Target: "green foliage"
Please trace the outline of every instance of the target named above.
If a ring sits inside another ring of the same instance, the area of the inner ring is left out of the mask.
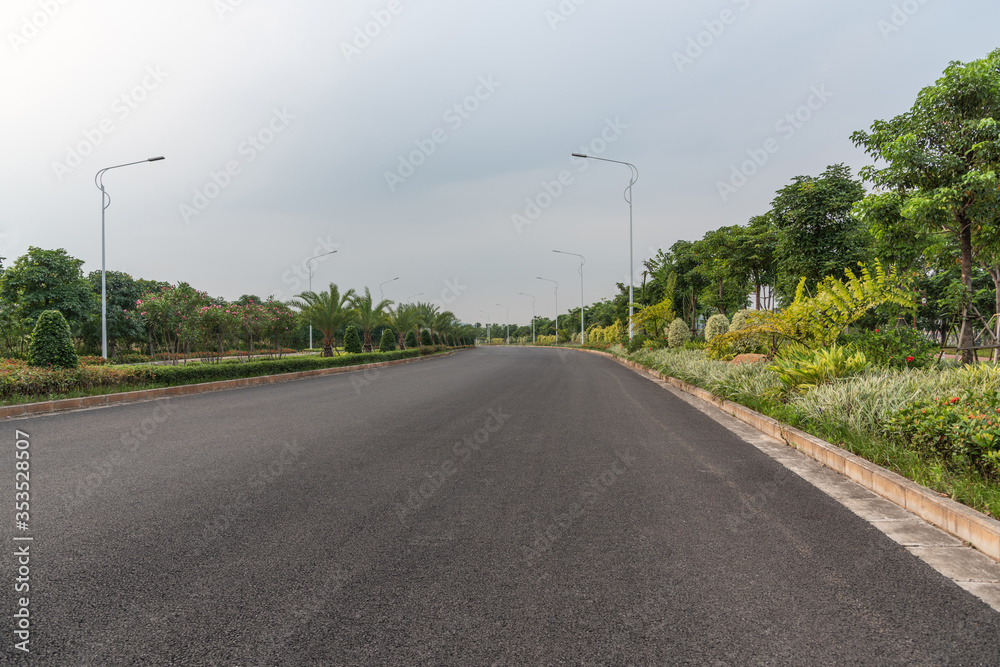
[[[433,345],[430,332],[428,329],[422,329],[420,335],[420,346],[429,346]]]
[[[688,350],[704,350],[706,346],[706,342],[699,337],[695,339],[690,340],[684,343],[681,349]]]
[[[810,348],[828,347],[835,342],[840,333],[863,317],[867,312],[886,304],[894,304],[902,308],[912,309],[915,305],[913,293],[909,291],[910,277],[899,275],[894,266],[887,274],[879,261],[874,260],[875,275],[862,263],[860,278],[849,269],[845,270],[845,282],[840,282],[829,276],[818,285],[816,297],[806,297],[804,277],[800,282],[794,301],[781,312],[751,311],[747,317],[747,324],[738,330],[719,335],[711,340],[708,347],[709,353],[716,358],[730,358],[735,350],[769,345],[771,355],[776,354],[782,345],[788,342],[795,342]]]
[[[354,315],[349,305],[356,295],[353,289],[347,290],[342,296],[336,284],[330,283],[328,291],[318,293],[305,291],[296,297],[302,301],[293,302],[300,310],[302,319],[307,323],[320,330],[323,335],[323,357],[333,356],[336,332],[340,330]]]
[[[683,346],[691,339],[691,333],[685,321],[677,317],[669,324],[667,337],[670,348],[678,348]]]
[[[807,289],[812,289],[828,276],[841,274],[844,270],[867,259],[866,234],[863,226],[850,215],[853,205],[864,197],[864,188],[860,182],[853,179],[849,168],[842,164],[829,166],[819,177],[797,176],[790,185],[779,190],[772,204],[771,214],[778,231],[776,255],[780,269],[779,290],[788,300],[804,276]]]
[[[665,287],[665,298],[655,305],[644,308],[633,316],[633,330],[643,329],[648,336],[659,339],[663,337],[666,329],[676,316],[673,306],[673,294],[676,282],[676,275],[671,272]]]
[[[958,469],[971,466],[994,478],[1000,478],[1000,395],[999,391],[973,395],[967,392],[939,400],[916,402],[899,411],[886,423],[885,430],[887,434],[921,451],[941,458],[949,467]]]
[[[834,344],[828,348],[813,350],[800,345],[787,346],[780,357],[768,368],[777,374],[780,381],[786,388],[796,391],[811,389],[837,378],[849,377],[863,371],[868,365],[864,353]]]
[[[385,300],[375,303],[368,287],[365,287],[364,292],[354,295],[351,300],[353,311],[353,321],[361,329],[363,340],[363,352],[371,352],[373,348],[372,337],[373,329],[389,322],[389,310],[393,301]]]
[[[405,344],[406,348],[415,348],[419,346],[419,343],[415,331],[411,329],[412,330],[408,330],[405,336]]]
[[[627,342],[625,346],[627,352],[631,354],[640,349],[647,347],[649,344],[649,340],[644,334],[634,334],[632,339]]]
[[[730,329],[730,323],[727,317],[723,314],[715,314],[707,320],[705,327],[705,337],[706,343],[710,343],[712,339],[718,335],[727,333]]]
[[[62,313],[56,310],[48,310],[42,312],[38,317],[31,338],[28,361],[33,366],[44,367],[51,366],[61,368],[76,368],[78,364],[78,359],[72,344],[69,326]]]
[[[344,346],[345,352],[352,354],[359,354],[363,352],[361,340],[356,328],[352,325],[347,327],[344,338]]]
[[[748,319],[749,311],[745,309],[741,309],[734,314],[730,323],[729,330],[736,331],[746,326]]]
[[[909,327],[880,327],[875,329],[861,331],[841,336],[839,342],[850,346],[864,353],[869,362],[875,366],[886,368],[928,368],[934,361],[934,356],[938,349],[935,343],[928,340],[921,332]]]
[[[46,250],[32,246],[26,255],[20,257],[0,275],[0,300],[15,306],[17,316],[34,321],[44,310],[59,310],[69,322],[73,331],[77,331],[95,312],[99,318],[99,295],[95,297],[90,284],[83,278],[82,269],[83,261],[69,256],[64,249]]]
[[[379,352],[389,352],[397,350],[397,338],[395,332],[388,328],[383,330],[383,331],[379,347]]]

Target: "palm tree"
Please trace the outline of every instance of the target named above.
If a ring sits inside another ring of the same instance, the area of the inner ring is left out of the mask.
[[[317,293],[310,291],[303,292],[296,297],[302,300],[298,302],[293,301],[292,304],[300,309],[300,314],[304,321],[322,332],[323,336],[323,357],[334,356],[335,333],[352,317],[353,313],[348,306],[355,296],[354,290],[350,289],[341,295],[336,284],[330,283],[329,291]]]
[[[394,303],[389,300],[384,300],[374,305],[372,296],[368,287],[365,287],[364,295],[354,294],[351,301],[354,311],[354,322],[363,330],[363,352],[372,352],[373,348],[371,337],[372,331],[375,327],[387,323],[389,319],[386,311]]]
[[[423,324],[423,320],[416,306],[412,304],[399,304],[394,310],[390,308],[389,312],[390,320],[398,333],[400,349],[405,349],[405,335],[408,331],[417,329]]]
[[[454,328],[454,324],[456,319],[454,314],[450,311],[444,311],[436,314],[430,324],[432,331],[442,338],[442,341],[447,345],[447,336]]]
[[[438,312],[438,307],[428,302],[418,302],[415,306],[421,320],[418,326],[417,334],[419,338],[421,328],[428,328],[433,332],[432,325]]]

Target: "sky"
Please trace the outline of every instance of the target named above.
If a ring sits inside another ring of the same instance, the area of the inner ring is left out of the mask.
[[[365,288],[396,302],[430,301],[468,323],[529,322],[533,311],[549,318],[581,303],[580,259],[553,250],[585,256],[583,302],[610,298],[629,277],[628,166],[570,157],[573,152],[634,164],[632,240],[634,284],[642,284],[643,261],[675,243],[767,211],[776,191],[800,175],[818,175],[830,164],[845,163],[856,171],[871,161],[850,140],[851,133],[909,110],[919,91],[939,78],[949,62],[980,59],[999,47],[1000,4],[985,0],[843,0],[834,3],[781,0],[508,0],[493,2],[382,0],[343,2],[256,0],[4,0],[0,15],[0,133],[0,254],[9,264],[30,247],[61,248],[85,262],[84,272],[101,269],[101,196],[94,177],[104,167],[144,161],[105,172],[107,268],[151,280],[182,282],[231,301],[246,293],[288,299],[311,287]]]

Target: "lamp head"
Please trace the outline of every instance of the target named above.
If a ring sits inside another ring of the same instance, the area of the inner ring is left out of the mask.
[[[150,162],[163,160],[166,158],[163,156],[159,156],[155,157],[152,157],[146,160]]]
[[[575,157],[583,158],[587,158],[590,157],[584,154],[577,153],[573,153],[572,156]]]

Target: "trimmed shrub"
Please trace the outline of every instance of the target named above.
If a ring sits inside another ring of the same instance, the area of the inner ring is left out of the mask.
[[[729,331],[734,331],[740,329],[746,325],[749,311],[746,309],[741,309],[734,314],[729,326]]]
[[[80,364],[72,344],[70,328],[61,312],[54,310],[48,310],[41,313],[37,321],[31,337],[28,360],[30,365],[41,367],[75,368]]]
[[[429,330],[423,329],[420,335],[420,346],[432,346],[433,342]]]
[[[706,343],[709,343],[715,336],[726,333],[730,330],[730,323],[728,319],[725,315],[720,313],[712,316],[707,320],[705,328],[705,337]]]
[[[929,340],[920,332],[910,327],[880,327],[873,330],[864,330],[841,336],[839,342],[850,345],[864,353],[870,363],[879,367],[900,369],[909,368],[926,368],[931,365],[938,350],[937,344]]]
[[[685,321],[680,318],[675,318],[668,327],[668,343],[671,348],[676,348],[681,347],[690,340],[691,336],[690,331]]]
[[[388,328],[385,328],[379,346],[379,352],[389,352],[397,350],[397,338],[395,332]]]
[[[362,353],[362,344],[357,330],[354,326],[350,326],[346,329],[344,341],[344,348],[347,353],[354,354],[358,354]]]
[[[404,340],[406,348],[416,348],[419,344],[418,339],[416,334],[412,329],[405,334]]]

